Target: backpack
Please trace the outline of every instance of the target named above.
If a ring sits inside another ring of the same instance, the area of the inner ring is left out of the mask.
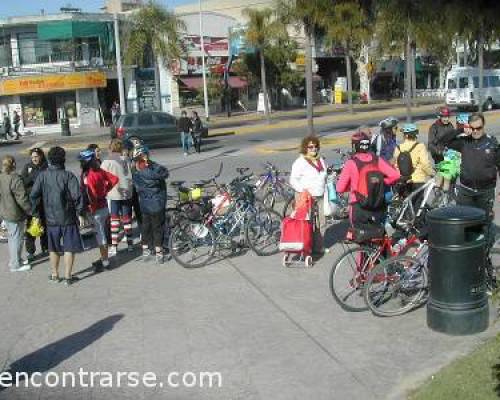
[[[398,156],[397,161],[398,168],[402,177],[407,179],[405,180],[409,180],[415,169],[414,170],[413,162],[411,158],[411,153],[416,147],[420,143],[416,142],[408,151],[402,151],[398,145],[397,147],[400,152]]]
[[[384,176],[378,166],[378,157],[374,154],[372,160],[366,162],[362,161],[355,157],[352,158],[357,167],[359,176],[358,179],[358,186],[354,193],[355,193],[358,203],[363,209],[372,211],[379,210],[385,205],[385,195]]]

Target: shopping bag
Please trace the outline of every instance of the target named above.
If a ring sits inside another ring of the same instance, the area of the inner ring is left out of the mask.
[[[312,225],[309,221],[296,219],[291,217],[285,217],[282,222],[281,231],[281,235],[279,247],[280,251],[294,253],[302,253],[305,255],[310,255],[312,250],[313,230]]]
[[[309,192],[305,191],[298,193],[296,198],[294,214],[294,218],[301,220],[309,219],[309,214],[312,207],[312,203],[313,199]]]
[[[335,185],[333,181],[329,180],[327,183],[328,200],[331,202],[337,202],[338,198],[338,195],[336,190]]]
[[[334,204],[331,203],[329,199],[329,196],[328,191],[325,190],[324,194],[323,205],[323,211],[325,216],[328,217],[334,214],[335,210]]]
[[[33,217],[27,229],[27,232],[33,237],[39,237],[43,235],[44,231],[44,229],[39,218]]]

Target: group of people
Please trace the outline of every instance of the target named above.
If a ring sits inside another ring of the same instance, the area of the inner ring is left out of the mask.
[[[132,232],[132,218],[135,213],[141,235],[142,259],[148,262],[154,253],[157,263],[162,264],[165,259],[164,243],[167,235],[165,226],[166,180],[169,175],[168,169],[152,160],[148,148],[139,142],[125,143],[118,139],[113,139],[110,144],[108,157],[102,159],[102,152],[98,145],[92,144],[79,153],[81,172],[79,177],[65,169],[66,151],[58,146],[50,148],[46,158],[42,149],[34,148],[30,150],[31,161],[25,165],[20,174],[16,173],[16,163],[13,156],[3,157],[0,178],[0,215],[8,231],[9,265],[11,272],[29,271],[36,254],[36,239],[27,227],[35,223],[41,225],[40,246],[40,256],[49,255],[51,265],[50,282],[64,282],[69,286],[79,279],[72,274],[75,255],[85,250],[79,228],[85,225],[87,220],[91,218],[101,257],[92,264],[96,272],[111,268],[111,258],[116,255],[122,239],[126,239],[127,251],[134,251]],[[60,278],[59,267],[61,255],[64,255],[64,277]],[[27,258],[22,257],[24,242],[26,246]]]
[[[186,111],[181,111],[181,117],[178,121],[178,131],[179,129],[181,143],[184,156],[188,156],[190,154],[191,148],[195,147],[194,148],[197,153],[201,153],[201,141],[203,129],[203,124],[200,117],[196,111],[192,111],[192,116],[193,117],[189,118]]]
[[[21,119],[19,114],[16,109],[13,114],[12,123],[9,115],[6,111],[3,116],[3,120],[4,140],[8,140],[9,137],[13,137],[14,141],[18,139],[20,134]]]
[[[381,224],[385,221],[388,199],[387,193],[395,183],[401,182],[408,187],[410,191],[415,191],[436,174],[432,161],[436,164],[442,162],[447,151],[451,149],[461,154],[461,164],[457,186],[457,204],[476,207],[485,211],[490,228],[488,243],[491,247],[494,242],[494,234],[492,225],[496,183],[500,165],[500,146],[494,137],[485,133],[485,117],[480,113],[457,115],[457,125],[453,125],[450,120],[451,112],[446,106],[439,110],[438,118],[429,129],[428,147],[418,139],[420,129],[414,124],[403,124],[401,130],[404,140],[399,145],[396,138],[399,122],[396,118],[387,118],[380,122],[380,131],[374,135],[369,128],[360,128],[352,137],[352,156],[347,160],[337,181],[336,188],[338,193],[349,192],[350,222],[353,227],[370,224]],[[327,175],[327,164],[320,154],[320,142],[317,136],[308,136],[302,141],[300,157],[293,163],[290,178],[290,184],[298,194],[307,190],[318,205],[319,222],[314,229],[321,234],[314,236],[316,244],[313,248],[320,253],[323,249],[321,241],[325,218],[322,214]],[[411,169],[409,173],[404,171],[403,164],[410,164]],[[415,199],[417,205],[420,198]]]

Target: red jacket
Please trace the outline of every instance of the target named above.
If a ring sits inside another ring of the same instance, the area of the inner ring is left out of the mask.
[[[106,196],[119,181],[118,177],[100,168],[96,169],[90,169],[85,176],[82,177],[82,181],[85,189],[86,189],[88,197],[88,207],[91,213],[93,213],[97,210],[103,208],[107,208],[107,203]]]
[[[352,204],[357,202],[356,196],[354,192],[357,190],[358,186],[359,171],[355,163],[351,158],[345,164],[336,184],[336,188],[337,192],[342,193],[349,191],[350,192],[349,203]],[[386,161],[380,157],[378,159],[378,167],[384,176],[384,183],[389,186],[397,182],[400,178],[400,174],[398,170],[394,168]],[[374,155],[373,153],[358,153],[353,156],[364,162],[370,161]]]

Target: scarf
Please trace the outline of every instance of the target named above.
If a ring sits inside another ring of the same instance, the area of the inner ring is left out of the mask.
[[[314,168],[315,168],[318,173],[322,172],[324,170],[323,165],[321,161],[319,153],[317,153],[316,156],[312,156],[304,155],[304,159]]]

